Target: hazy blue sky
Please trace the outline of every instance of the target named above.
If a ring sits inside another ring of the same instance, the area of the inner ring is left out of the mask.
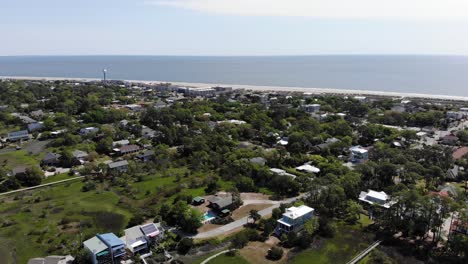
[[[468,55],[468,0],[39,0],[0,0],[0,55],[89,55],[98,54],[153,55],[292,55],[315,54],[461,54]]]

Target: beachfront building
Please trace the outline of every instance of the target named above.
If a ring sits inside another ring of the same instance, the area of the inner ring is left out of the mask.
[[[120,263],[120,259],[126,254],[124,242],[118,238],[115,234],[111,233],[106,234],[98,234],[90,239],[86,240],[83,244],[85,249],[92,253],[92,264],[115,264]]]
[[[351,154],[350,161],[353,163],[361,163],[367,161],[369,157],[368,154],[368,150],[359,146],[354,146],[349,149]]]
[[[313,217],[314,209],[305,205],[302,205],[298,207],[291,207],[287,208],[281,219],[277,220],[277,226],[275,232],[278,236],[284,233],[294,232],[298,232],[302,230],[306,222]]]

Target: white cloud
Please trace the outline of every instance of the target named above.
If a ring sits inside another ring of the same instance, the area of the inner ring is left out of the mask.
[[[154,0],[147,3],[162,6],[168,6],[192,10],[209,13],[239,15],[262,16],[292,16],[307,17],[330,18],[394,18],[417,19],[468,19],[468,0]]]

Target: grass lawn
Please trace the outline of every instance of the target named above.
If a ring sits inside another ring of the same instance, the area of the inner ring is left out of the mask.
[[[15,150],[17,151],[7,152],[9,153],[0,154],[0,164],[5,165],[9,168],[11,169],[17,166],[24,165],[30,166],[37,165],[41,162],[40,161],[41,157],[33,155],[29,155],[26,150]]]
[[[70,179],[77,176],[71,176],[67,173],[62,173],[53,176],[49,176],[48,178],[42,180],[41,184],[45,184],[62,180]]]
[[[208,262],[208,264],[250,264],[245,259],[237,254],[233,256],[228,256],[225,254],[221,254],[221,255],[215,258]]]
[[[330,263],[346,263],[361,251],[368,247],[373,241],[373,235],[368,233],[361,232],[361,226],[359,223],[353,226],[347,225],[340,223],[335,237],[328,239],[324,239],[317,247],[303,251],[294,257],[291,262],[292,264],[313,263],[321,264]],[[361,219],[361,223],[365,226],[371,223],[364,215]]]
[[[15,199],[6,200],[0,204],[0,220],[14,223],[10,226],[0,228],[0,252],[11,252],[12,248],[16,248],[18,263],[26,263],[29,258],[48,255],[48,251],[67,253],[79,246],[79,222],[83,223],[81,227],[84,240],[99,232],[107,232],[111,229],[121,230],[131,216],[130,212],[118,206],[119,197],[115,193],[107,191],[101,191],[81,192],[82,181],[77,182],[49,187],[20,195]],[[4,262],[0,258],[0,263],[9,263],[9,261]],[[102,223],[98,222],[103,219]]]

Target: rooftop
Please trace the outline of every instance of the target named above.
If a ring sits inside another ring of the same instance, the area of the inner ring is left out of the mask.
[[[355,146],[351,148],[350,147],[350,151],[359,153],[363,154],[368,152],[368,150],[359,146]]]
[[[320,169],[314,166],[307,164],[306,164],[296,167],[296,170],[309,172],[310,173],[319,173],[320,171]]]
[[[287,208],[285,213],[282,215],[284,216],[291,219],[295,219],[303,216],[309,213],[314,211],[314,209],[305,205],[302,205],[298,207],[291,207]]]
[[[87,248],[92,252],[97,253],[102,251],[108,248],[106,244],[101,241],[97,236],[95,236],[87,240],[83,243],[86,248]]]
[[[96,236],[106,244],[111,247],[115,247],[124,245],[124,244],[115,234],[111,233],[108,233],[104,234],[99,234]]]
[[[129,165],[128,161],[126,160],[121,160],[123,161],[119,161],[113,162],[108,164],[109,168],[115,168],[123,166],[125,166]]]

